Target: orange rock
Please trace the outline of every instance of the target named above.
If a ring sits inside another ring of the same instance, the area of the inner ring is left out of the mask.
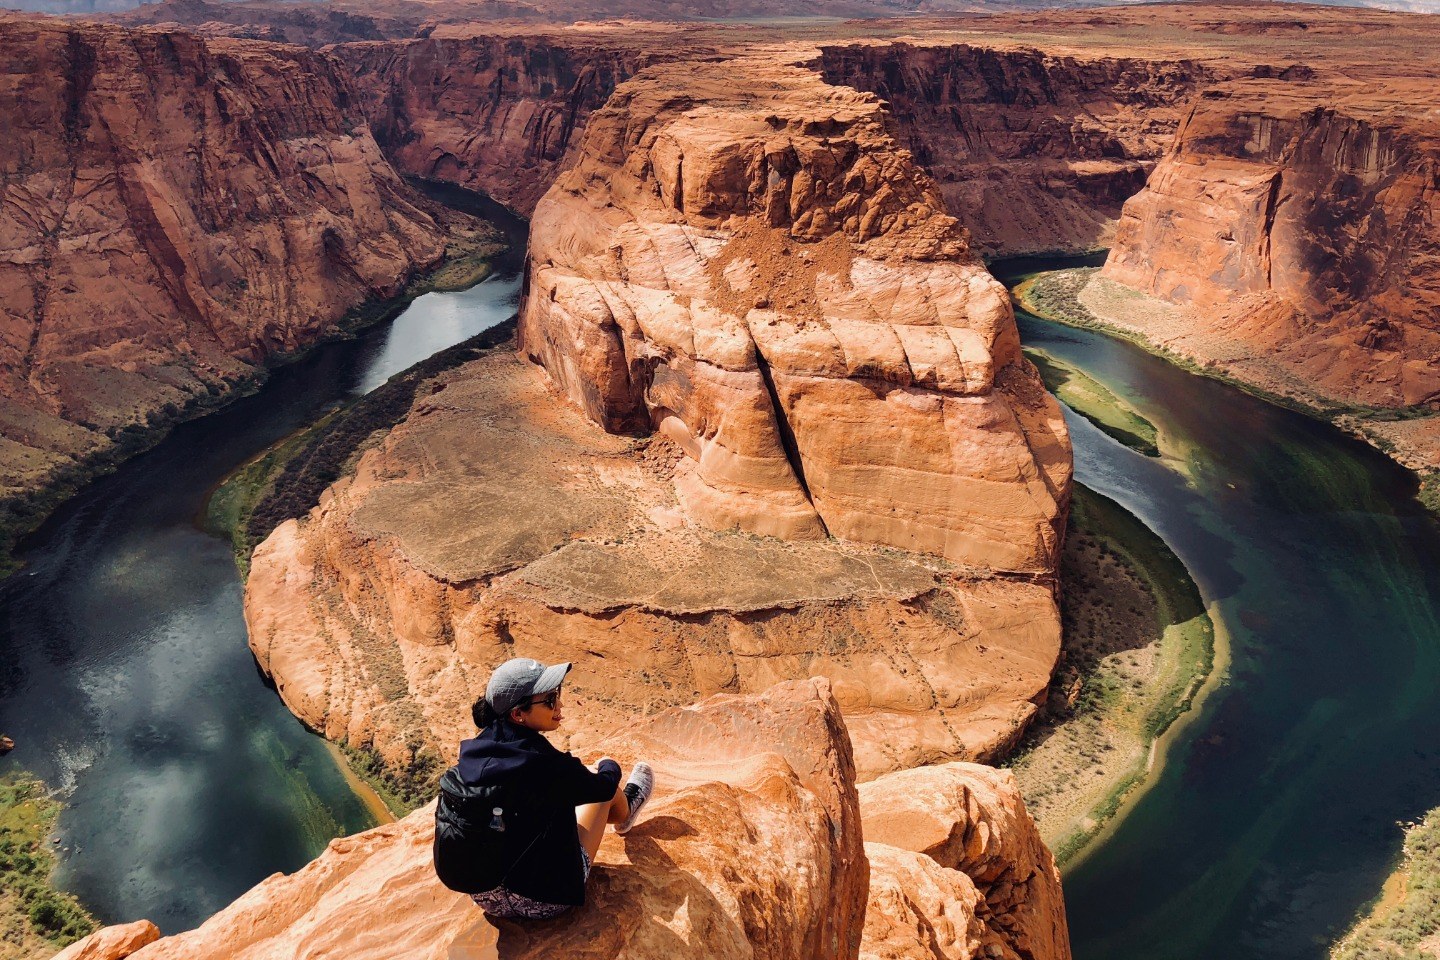
[[[160,930],[149,920],[139,920],[131,923],[104,927],[61,951],[52,960],[123,960],[160,938]]]
[[[887,844],[924,855],[946,869],[964,874],[973,884],[984,904],[975,912],[990,941],[1002,944],[1008,955],[1051,960],[1069,960],[1067,924],[1059,872],[1026,809],[1012,773],[967,763],[951,763],[894,773],[860,786],[861,813],[869,852],[878,844]]]
[[[932,557],[835,541],[786,541],[713,532],[685,525],[672,479],[684,455],[669,441],[612,436],[553,398],[536,370],[504,351],[454,370],[423,391],[411,414],[303,519],[283,524],[254,552],[244,601],[252,650],[293,712],[330,738],[374,747],[402,768],[417,750],[444,758],[470,730],[469,709],[495,665],[518,652],[578,664],[567,687],[573,706],[565,731],[587,744],[644,714],[719,692],[757,693],[782,680],[820,674],[830,678],[855,739],[861,777],[942,759],[991,757],[1014,741],[1042,696],[1059,649],[1058,613],[1048,583],[953,567]]]
[[[418,960],[477,960],[488,957],[540,958],[779,957],[825,960],[935,957],[1065,960],[1070,954],[1062,916],[1046,941],[1009,900],[997,900],[995,879],[1012,866],[1017,876],[1035,870],[1033,861],[1001,862],[1007,854],[1029,856],[1028,837],[1010,838],[1007,830],[1033,831],[1008,777],[960,764],[939,773],[942,789],[972,787],[984,801],[952,807],[955,832],[992,829],[983,882],[920,853],[863,839],[847,733],[827,683],[811,680],[786,683],[755,697],[717,696],[692,707],[667,710],[594,747],[628,763],[644,755],[658,771],[658,792],[638,826],[626,836],[606,835],[590,879],[586,906],[550,923],[522,924],[489,921],[462,895],[445,890],[434,877],[430,856],[434,812],[428,806],[397,823],[333,842],[319,858],[294,875],[270,877],[194,931],[164,938],[133,955],[140,960],[277,960],[339,953],[354,960],[406,957]],[[127,956],[99,948],[113,927],[74,947],[95,960]],[[1043,892],[1037,879],[1010,890]]]
[[[625,85],[592,117],[577,159],[536,208],[520,329],[521,351],[544,367],[558,389],[609,431],[658,431],[678,444],[690,460],[676,477],[687,518],[704,526],[803,539],[836,537],[933,553],[961,563],[1029,573],[1053,570],[1070,484],[1069,443],[1058,408],[1021,354],[1007,296],[970,254],[964,230],[944,210],[935,186],[887,134],[883,109],[875,97],[828,85],[806,69],[741,58],[724,63],[653,67]]]
[[[448,227],[437,211],[406,187],[380,153],[332,60],[302,49],[58,20],[2,16],[0,50],[8,66],[0,92],[7,133],[0,143],[7,193],[0,222],[0,495],[34,490],[57,468],[112,446],[126,428],[169,417],[255,373],[266,359],[313,344],[353,305],[398,293],[408,275],[443,255]]]

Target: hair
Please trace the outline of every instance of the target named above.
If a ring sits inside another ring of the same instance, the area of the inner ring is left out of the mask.
[[[483,730],[495,723],[501,716],[491,706],[486,698],[482,696],[472,704],[472,718],[477,728]]]
[[[476,727],[482,731],[493,724],[498,720],[508,718],[509,713],[501,714],[495,710],[483,696],[472,704],[472,718]],[[529,710],[532,704],[528,700],[516,705],[513,709],[520,709],[524,712]]]

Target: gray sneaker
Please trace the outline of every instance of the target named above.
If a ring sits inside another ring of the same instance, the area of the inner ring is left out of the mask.
[[[623,823],[616,826],[616,833],[625,834],[635,825],[641,811],[651,795],[654,784],[654,773],[648,763],[640,762],[633,769],[623,790],[629,806],[629,814]]]

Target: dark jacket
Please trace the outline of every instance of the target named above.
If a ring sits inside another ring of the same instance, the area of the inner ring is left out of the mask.
[[[462,744],[457,771],[466,785],[504,787],[513,816],[507,815],[505,841],[508,857],[518,857],[503,883],[507,889],[540,902],[577,906],[584,903],[584,877],[575,807],[612,799],[620,780],[620,768],[614,762],[603,765],[599,774],[588,769],[579,759],[554,747],[543,735],[501,719]]]

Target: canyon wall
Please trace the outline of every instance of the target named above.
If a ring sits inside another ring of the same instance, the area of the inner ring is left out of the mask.
[[[302,49],[198,38],[189,34],[0,17],[0,47],[6,66],[0,80],[0,114],[8,118],[0,153],[6,192],[0,215],[0,482],[4,495],[24,495],[42,487],[63,469],[250,376],[269,358],[310,345],[362,300],[393,297],[416,269],[437,261],[445,252],[448,218],[407,189],[382,155],[332,60]]]
[[[1141,193],[1128,203],[1103,277],[1193,310],[1196,336],[1176,341],[1180,350],[1209,359],[1259,357],[1301,383],[1324,404],[1400,407],[1433,402],[1440,394],[1440,127],[1398,94],[1386,105],[1325,107],[1306,89],[1287,97],[1273,84],[1240,86],[1225,96],[1199,101],[1182,126],[1173,147]]]
[[[939,45],[934,41],[824,46],[819,65],[827,81],[875,93],[886,101],[899,140],[937,180],[948,210],[969,229],[977,249],[992,254],[1091,249],[1108,245],[1123,204],[1144,185],[1148,172],[1167,149],[1190,98],[1208,75],[1206,67],[1189,60],[1142,60],[1118,56],[1081,58],[1026,49],[1002,50],[967,44]]]
[[[624,837],[607,833],[588,883],[588,905],[544,925],[488,921],[465,897],[442,888],[431,868],[432,808],[427,807],[396,823],[332,842],[326,852],[297,874],[269,878],[194,931],[153,941],[154,927],[107,928],[70,948],[63,960],[261,959],[342,954],[354,960],[403,957],[451,960],[486,957],[669,958],[678,956],[904,960],[942,956],[962,960],[1067,960],[1070,954],[1057,870],[1025,813],[1012,776],[959,763],[923,772],[892,791],[873,812],[856,793],[846,729],[826,683],[812,680],[787,683],[750,698],[722,696],[644,720],[597,747],[628,765],[645,756],[657,769],[657,793],[638,825]],[[866,839],[896,818],[925,826],[915,838],[887,833],[881,841]],[[933,842],[939,834],[958,841],[948,846]]]
[[[617,86],[646,63],[680,53],[663,29],[636,26],[637,33],[659,31],[648,48],[611,30],[585,34],[516,33],[465,28],[437,31],[428,38],[400,42],[348,44],[338,51],[357,89],[377,139],[395,165],[409,175],[454,183],[485,193],[527,217],[554,178],[592,111],[604,103]]]

